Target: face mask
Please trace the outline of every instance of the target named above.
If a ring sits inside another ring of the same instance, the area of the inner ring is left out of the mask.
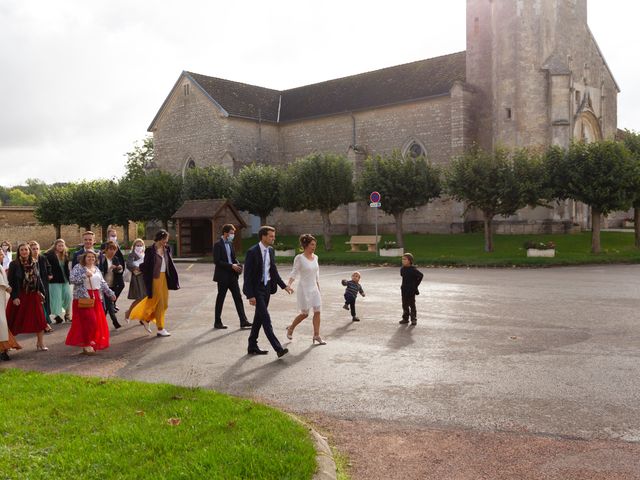
[[[117,241],[117,236],[110,236],[109,239],[110,241],[115,242]]]
[[[235,234],[229,234],[228,237],[228,242],[232,242],[234,240],[235,236]]]
[[[135,249],[136,254],[139,254],[137,255],[142,256],[144,253],[144,247],[140,246],[136,246]]]

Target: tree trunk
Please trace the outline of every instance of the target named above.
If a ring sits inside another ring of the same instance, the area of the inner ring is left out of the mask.
[[[91,231],[91,225],[89,224],[88,224],[84,225],[85,232],[86,231]]]
[[[403,235],[403,218],[404,210],[398,213],[394,213],[394,215],[396,226],[396,242],[398,247],[404,248]]]
[[[104,224],[102,225],[101,226],[101,238],[102,242],[103,242],[107,240],[107,231],[110,225]]]
[[[329,213],[320,211],[323,225],[323,232],[325,247],[325,251],[329,251],[332,250],[331,233],[331,224],[330,220]]]
[[[600,230],[601,212],[593,207],[592,210],[592,240],[591,253],[600,253],[601,249],[600,234]]]
[[[634,207],[634,224],[635,240],[635,244],[636,248],[640,248],[640,206],[636,207]]]
[[[267,225],[267,215],[260,215],[260,222],[261,226],[263,226]]]
[[[129,221],[126,221],[124,225],[123,226],[124,233],[123,236],[123,241],[125,245],[128,245],[130,241],[129,232]]]
[[[169,221],[167,220],[162,220],[163,229],[167,231],[169,230]]]
[[[485,242],[484,251],[487,252],[493,252],[492,228],[493,214],[484,212],[484,238]]]
[[[55,224],[54,226],[56,233],[56,239],[58,239],[62,238],[61,231],[61,225],[59,224]]]

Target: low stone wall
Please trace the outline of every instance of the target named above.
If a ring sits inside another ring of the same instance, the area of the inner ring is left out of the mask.
[[[37,221],[33,213],[34,207],[6,207],[0,207],[0,241],[7,240],[12,244],[14,252],[17,244],[24,241],[36,240],[41,246],[42,250],[48,249],[56,239],[56,235],[55,228],[50,225],[40,225]],[[62,238],[66,240],[67,245],[71,247],[82,243],[82,234],[85,229],[75,225],[66,225],[61,228]],[[130,223],[129,231],[130,239],[133,240],[136,235],[136,223]],[[124,238],[124,232],[122,227],[116,227],[120,241]],[[93,225],[92,229],[96,234],[99,240],[101,233],[101,228]]]

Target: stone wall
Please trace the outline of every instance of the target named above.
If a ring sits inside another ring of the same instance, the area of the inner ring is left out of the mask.
[[[36,240],[41,246],[42,250],[48,249],[56,239],[55,227],[48,225],[39,225],[33,213],[35,207],[0,207],[0,241],[7,240],[12,244],[14,251],[17,244],[24,241]],[[82,235],[84,229],[75,225],[64,225],[61,230],[62,237],[70,247],[82,243]],[[131,241],[136,238],[136,223],[130,223],[129,233]],[[124,236],[122,227],[116,227],[119,239],[121,242]],[[101,230],[99,226],[94,226],[92,230],[96,233],[98,240],[101,235]]]

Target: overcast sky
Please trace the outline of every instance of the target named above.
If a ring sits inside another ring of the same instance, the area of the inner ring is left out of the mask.
[[[367,1],[240,0],[220,2],[191,0],[0,0],[0,186],[20,185],[26,178],[38,178],[48,182],[119,177],[124,171],[125,153],[147,134],[147,128],[181,72],[185,70],[276,89],[284,89],[465,50],[465,0]],[[637,0],[589,0],[589,24],[622,91],[618,98],[620,128],[640,129],[640,69],[632,37],[637,35],[640,4]]]

